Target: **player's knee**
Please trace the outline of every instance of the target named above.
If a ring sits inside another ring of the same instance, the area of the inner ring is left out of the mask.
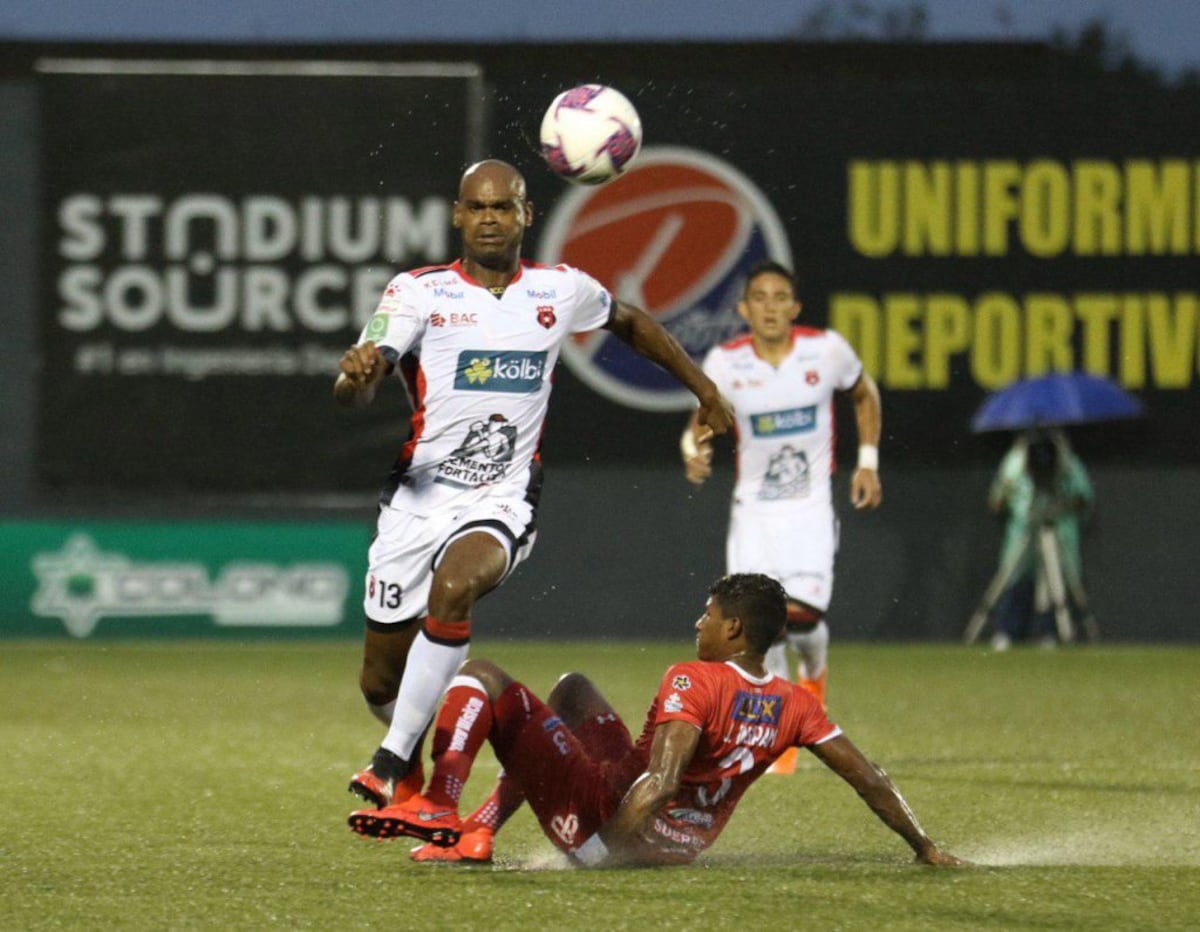
[[[359,677],[360,689],[365,701],[372,706],[384,706],[397,698],[402,670],[398,672],[389,669],[384,665],[376,662],[364,661]]]
[[[513,681],[502,668],[490,661],[480,658],[472,658],[464,662],[458,671],[458,675],[470,677],[481,683],[493,702],[498,699]]]
[[[430,614],[440,618],[451,619],[462,619],[468,616],[474,604],[491,586],[486,584],[480,574],[445,572],[440,571],[434,575],[429,596],[429,604]]]
[[[559,714],[570,727],[574,722],[582,720],[592,714],[599,714],[599,708],[608,706],[591,680],[581,673],[571,672],[560,677],[547,698],[547,704]]]

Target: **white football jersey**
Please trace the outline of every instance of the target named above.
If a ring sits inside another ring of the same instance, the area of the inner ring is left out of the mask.
[[[401,273],[390,282],[379,305],[360,337],[360,342],[373,341],[404,381],[413,409],[410,435],[397,459],[382,498],[385,504],[423,512],[449,505],[467,506],[486,496],[536,494],[538,450],[552,385],[551,377],[563,341],[575,334],[605,326],[612,313],[612,297],[594,278],[566,265],[547,267],[523,261],[516,277],[499,297],[469,277],[458,260],[453,264]]]
[[[757,355],[749,334],[710,349],[702,367],[733,406],[736,415],[737,471],[733,502],[744,507],[771,506],[783,503],[831,503],[830,477],[834,467],[835,418],[833,400],[834,391],[851,389],[862,375],[862,364],[846,340],[835,331],[794,327],[790,352],[777,368]]]

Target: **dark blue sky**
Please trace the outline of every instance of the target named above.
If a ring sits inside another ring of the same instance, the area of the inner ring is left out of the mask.
[[[852,26],[879,33],[878,18],[854,17],[846,0],[619,0],[583,3],[578,0],[492,0],[487,20],[480,18],[478,0],[0,0],[0,37],[25,39],[274,42],[350,42],[611,39],[769,39],[795,36],[819,11],[833,11],[833,34]],[[1043,39],[1058,25],[1074,31],[1090,19],[1103,18],[1126,37],[1136,54],[1171,71],[1200,64],[1200,0],[923,0],[929,14],[927,33],[934,40]],[[905,0],[864,0],[874,10],[905,7]]]

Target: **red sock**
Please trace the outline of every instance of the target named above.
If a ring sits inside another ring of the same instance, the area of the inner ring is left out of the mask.
[[[512,814],[516,812],[525,801],[524,794],[503,770],[501,771],[497,784],[486,800],[464,822],[464,828],[478,826],[490,829],[494,832],[498,831]]]
[[[436,804],[457,806],[474,761],[491,728],[492,720],[491,702],[479,682],[467,677],[457,677],[445,697],[443,705],[437,719],[432,747],[434,768],[425,796]]]

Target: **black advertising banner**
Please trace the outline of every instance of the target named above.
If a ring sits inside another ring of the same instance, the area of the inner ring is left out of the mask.
[[[907,65],[892,76],[861,66],[805,64],[813,49],[759,48],[635,52],[546,67],[546,88],[521,87],[504,98],[496,123],[533,124],[549,95],[582,79],[612,82],[638,106],[645,132],[644,150],[629,175],[601,189],[567,188],[538,166],[518,133],[494,141],[500,153],[532,167],[530,184],[541,211],[538,258],[577,263],[656,313],[696,356],[740,325],[732,309],[748,263],[768,255],[794,264],[800,276],[805,322],[837,328],[854,344],[883,391],[888,462],[937,466],[992,463],[1007,440],[971,437],[968,421],[989,392],[1022,377],[1079,369],[1108,377],[1143,399],[1149,415],[1144,421],[1083,428],[1078,436],[1086,453],[1120,450],[1119,459],[1158,465],[1196,461],[1200,444],[1200,121],[1200,91],[1130,84],[1112,76],[1066,77],[1052,64],[963,76]],[[610,341],[592,340],[563,358],[588,393],[563,378],[547,437],[587,462],[671,457],[671,432],[656,427],[661,411],[690,405]],[[654,436],[655,453],[614,438]],[[854,431],[842,431],[843,458],[851,452]],[[616,403],[602,410],[588,397],[596,393]],[[597,427],[571,438],[573,423]]]
[[[362,464],[356,438],[391,431],[375,445],[399,444],[403,429],[381,415],[350,422],[332,404],[330,390],[340,354],[356,337],[390,278],[399,268],[445,261],[454,254],[449,218],[457,174],[479,152],[484,98],[479,67],[464,63],[413,64],[45,61],[40,66],[43,196],[42,369],[37,461],[42,488],[93,487],[123,490],[203,489],[264,492],[336,486],[338,474],[385,464]]]
[[[1142,398],[1150,415],[1141,422],[1085,428],[1076,441],[1091,463],[1102,454],[1145,465],[1195,464],[1200,446],[1200,128],[1200,92],[1069,71],[1049,53],[971,51],[952,59],[928,48],[838,50],[774,44],[750,47],[579,46],[421,49],[422,59],[448,58],[442,66],[398,65],[392,77],[270,73],[42,73],[45,209],[39,476],[44,487],[191,488],[236,492],[360,490],[379,484],[405,429],[406,407],[395,385],[368,412],[339,412],[329,396],[337,358],[395,271],[455,257],[459,248],[448,217],[459,170],[477,154],[509,159],[525,171],[536,212],[525,253],[542,261],[575,263],[657,316],[696,357],[740,328],[735,303],[750,263],[770,256],[797,267],[806,323],[837,328],[853,343],[884,392],[884,458],[892,466],[992,466],[1007,440],[971,437],[969,418],[989,392],[1019,377],[1074,368],[1105,375]],[[603,332],[583,337],[562,354],[544,444],[548,465],[675,464],[677,437],[691,398]],[[645,148],[626,177],[599,189],[570,186],[551,174],[537,154],[537,129],[545,107],[559,91],[588,80],[614,84],[638,106]],[[852,455],[853,429],[839,431],[842,461]]]

